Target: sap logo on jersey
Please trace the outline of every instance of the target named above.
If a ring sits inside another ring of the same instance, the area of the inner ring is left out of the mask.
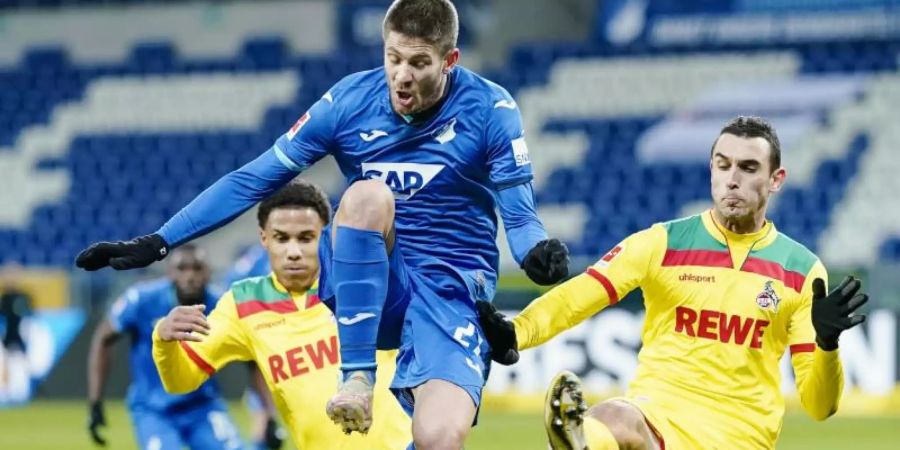
[[[406,200],[410,198],[427,185],[445,166],[436,164],[404,163],[362,163],[363,177],[367,179],[381,179],[395,194],[395,198],[399,200]]]

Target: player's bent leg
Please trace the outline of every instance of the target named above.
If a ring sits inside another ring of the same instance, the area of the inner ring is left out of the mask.
[[[336,300],[335,305],[340,343],[342,382],[337,393],[326,405],[326,413],[346,434],[355,431],[367,433],[372,423],[372,401],[376,364],[375,351],[382,311],[387,295],[389,271],[388,247],[385,237],[390,235],[394,218],[394,201],[392,192],[379,180],[363,180],[355,183],[345,192],[334,220],[333,235],[332,279]]]
[[[462,448],[465,440],[472,427],[476,412],[475,404],[467,391],[461,387],[448,381],[437,379],[432,379],[414,389],[415,405],[412,424],[414,445],[417,450],[458,450]]]
[[[583,399],[583,391],[581,383],[577,376],[570,372],[563,371],[554,378],[547,393],[545,403],[545,426],[551,448],[555,450],[618,450],[654,450],[658,448],[657,442],[642,413],[638,408],[624,401],[612,400],[600,403],[588,409]]]
[[[381,232],[383,236],[387,236],[393,227],[395,207],[393,192],[380,180],[362,180],[353,183],[344,193],[334,217],[332,231],[332,238],[334,238],[338,226],[344,226],[354,228]]]
[[[655,435],[649,426],[642,412],[635,406],[627,402],[619,400],[610,400],[593,406],[587,413],[587,418],[603,424],[617,441],[620,448],[626,450],[657,450],[659,446]]]

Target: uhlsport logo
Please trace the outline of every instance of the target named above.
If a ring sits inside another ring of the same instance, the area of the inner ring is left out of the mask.
[[[781,300],[772,286],[772,280],[766,282],[763,290],[756,298],[756,302],[761,309],[770,309],[775,312],[777,312],[777,307]]]
[[[427,185],[445,166],[436,164],[404,163],[362,163],[363,177],[367,179],[381,179],[394,193],[397,200],[406,200],[410,198]]]

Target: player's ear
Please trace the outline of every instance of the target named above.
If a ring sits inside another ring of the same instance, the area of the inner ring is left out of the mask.
[[[267,237],[264,229],[260,227],[259,232],[259,234],[260,242],[262,246],[267,248]]]
[[[443,66],[444,64],[443,73],[450,73],[455,66],[458,62],[460,57],[460,50],[457,48],[452,48],[446,55],[443,60]]]
[[[770,182],[769,191],[773,193],[780,191],[786,179],[787,174],[785,168],[781,167],[774,171],[770,177]]]

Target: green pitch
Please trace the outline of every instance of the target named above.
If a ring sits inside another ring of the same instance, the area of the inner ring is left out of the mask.
[[[92,445],[85,427],[87,409],[84,402],[61,402],[41,401],[24,408],[0,410],[0,449],[58,450],[62,448],[75,450],[99,448]],[[897,448],[897,427],[900,417],[857,418],[835,417],[819,424],[799,414],[792,414],[787,418],[778,448],[786,450],[815,449],[819,450],[842,449],[888,450]],[[486,413],[481,416],[479,425],[468,440],[467,450],[508,449],[546,449],[541,420],[538,415]],[[108,427],[104,430],[111,449],[135,449],[129,419],[122,403],[110,402],[107,406]],[[248,416],[239,404],[233,402],[230,407],[242,429],[243,435],[247,436]]]

